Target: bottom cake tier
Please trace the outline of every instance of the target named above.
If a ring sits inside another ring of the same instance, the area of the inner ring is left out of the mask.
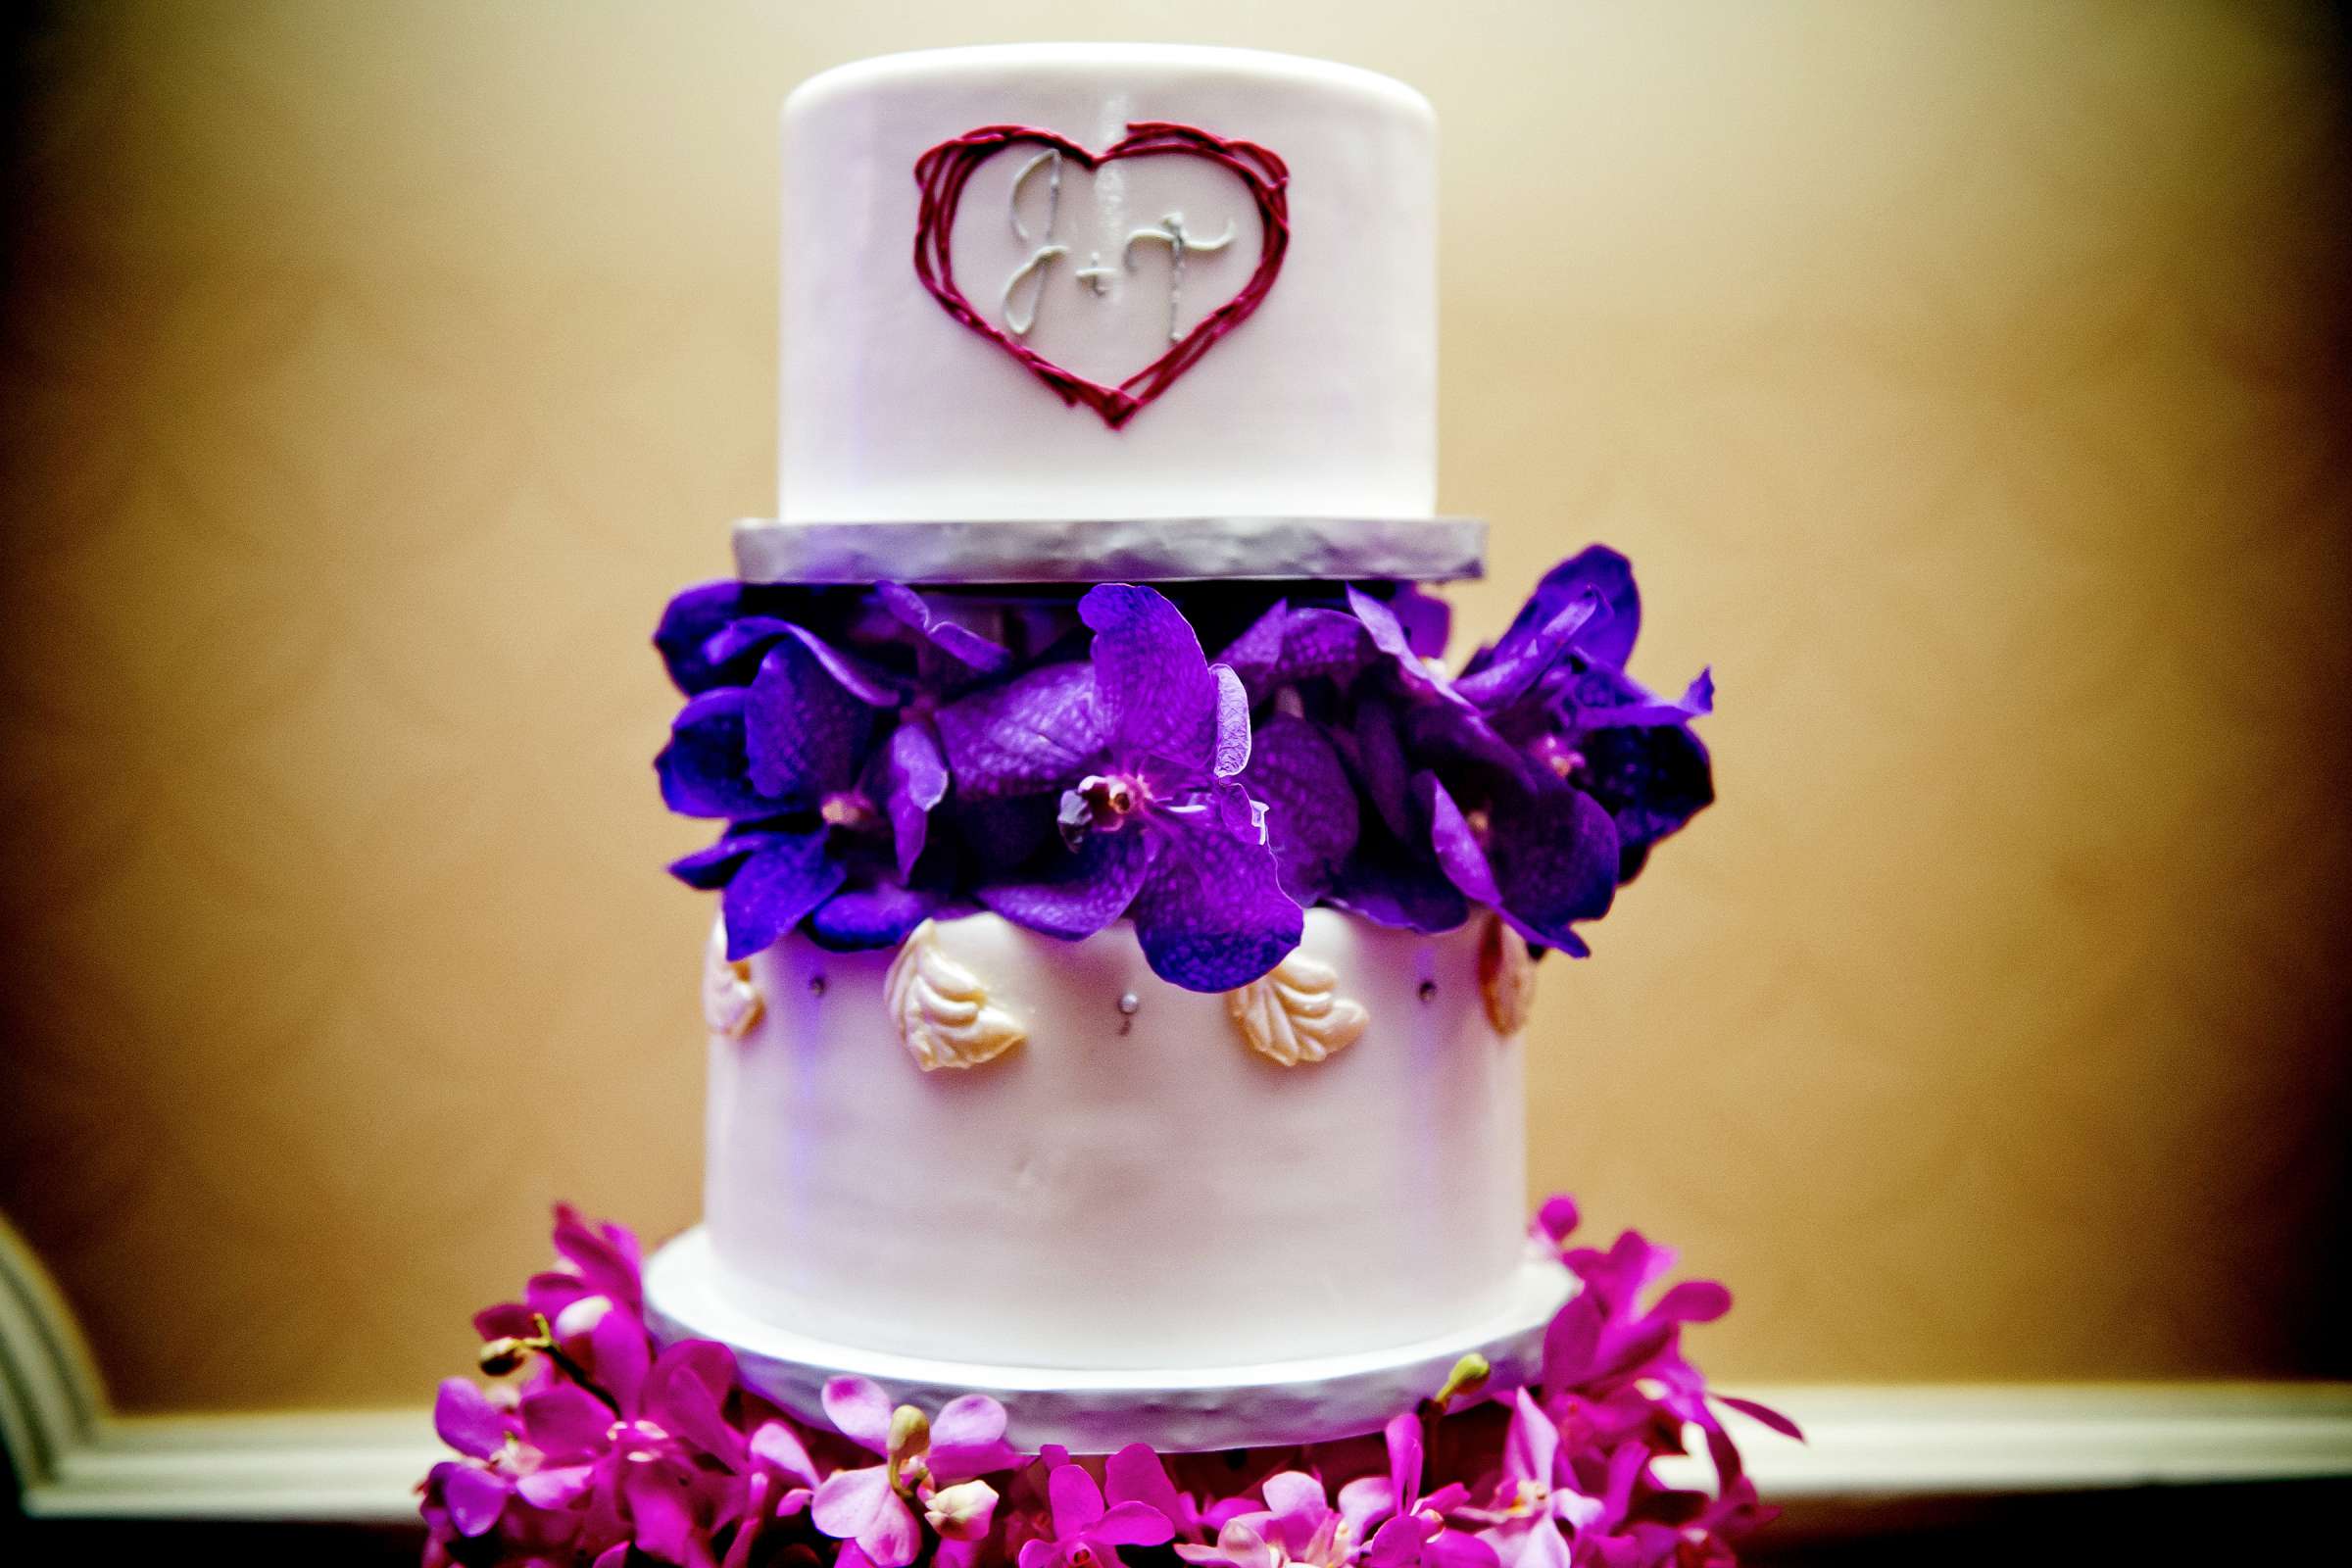
[[[966,1394],[984,1394],[1004,1407],[1007,1441],[1027,1452],[1056,1445],[1081,1454],[1106,1454],[1137,1441],[1168,1453],[1294,1446],[1372,1433],[1438,1388],[1466,1355],[1481,1358],[1503,1387],[1533,1382],[1540,1372],[1544,1332],[1572,1292],[1573,1280],[1551,1249],[1528,1249],[1500,1307],[1440,1335],[1379,1349],[1226,1367],[1171,1366],[1149,1362],[1149,1345],[1138,1345],[1139,1365],[1121,1370],[983,1364],[895,1353],[823,1340],[749,1313],[736,1304],[723,1286],[707,1229],[697,1228],[661,1249],[645,1269],[646,1308],[650,1327],[662,1344],[705,1339],[729,1346],[743,1383],[801,1420],[823,1422],[825,1384],[842,1375],[872,1380],[907,1402],[930,1408]]]

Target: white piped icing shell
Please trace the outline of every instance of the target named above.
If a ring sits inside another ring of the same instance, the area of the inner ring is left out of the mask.
[[[715,930],[708,947],[702,996],[707,1025],[711,1033],[741,1041],[759,1021],[764,1011],[763,1001],[752,977],[751,963],[726,959],[723,933]]]
[[[1537,963],[1524,938],[1495,915],[1489,914],[1482,935],[1479,956],[1479,974],[1486,1012],[1496,1031],[1507,1039],[1523,1031],[1532,1012],[1537,979]]]
[[[1321,1061],[1357,1039],[1369,1022],[1367,1010],[1355,1001],[1338,995],[1337,973],[1328,965],[1295,952],[1266,976],[1226,994],[1227,1010],[1247,1046],[1283,1066]]]
[[[990,1060],[1024,1041],[1026,1025],[1003,1008],[991,1004],[986,988],[970,970],[941,951],[936,923],[927,919],[906,938],[885,978],[885,1002],[906,1047],[923,1071],[968,1068]]]

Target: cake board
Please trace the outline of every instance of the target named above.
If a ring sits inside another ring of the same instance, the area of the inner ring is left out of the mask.
[[[699,1225],[662,1248],[645,1266],[648,1322],[659,1340],[710,1339],[731,1347],[742,1381],[802,1421],[823,1428],[822,1386],[832,1376],[864,1376],[891,1390],[895,1398],[931,1409],[967,1393],[988,1395],[1005,1407],[1007,1440],[1026,1452],[1056,1443],[1076,1453],[1106,1453],[1140,1441],[1164,1453],[1290,1446],[1371,1433],[1441,1387],[1462,1355],[1486,1356],[1498,1389],[1531,1383],[1539,1372],[1544,1328],[1576,1290],[1574,1279],[1555,1256],[1531,1250],[1498,1308],[1456,1332],[1386,1349],[1225,1368],[1102,1370],[997,1366],[870,1350],[817,1340],[744,1312],[728,1302],[707,1231]]]

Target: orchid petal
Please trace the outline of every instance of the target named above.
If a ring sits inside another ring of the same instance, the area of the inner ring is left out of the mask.
[[[826,794],[849,788],[855,780],[875,721],[875,710],[891,697],[849,666],[840,655],[811,634],[793,627],[768,650],[748,691],[745,711],[745,745],[752,782],[761,794],[791,808],[818,806]]]
[[[1320,899],[1360,837],[1357,796],[1334,746],[1319,724],[1300,718],[1278,714],[1259,727],[1243,780],[1251,795],[1267,804],[1267,834],[1285,889],[1302,906]]]
[[[532,1507],[543,1510],[559,1510],[567,1507],[589,1492],[594,1484],[596,1467],[588,1462],[574,1465],[547,1467],[516,1477],[514,1486],[514,1494]]]
[[[1495,906],[1503,903],[1485,850],[1449,792],[1433,772],[1423,772],[1415,776],[1412,783],[1430,817],[1430,845],[1445,875],[1471,901]]]
[[[1048,1493],[1054,1535],[1065,1542],[1086,1533],[1105,1516],[1104,1497],[1092,1477],[1083,1467],[1071,1463],[1053,1470],[1048,1481]]]
[[[887,1454],[894,1404],[880,1387],[869,1379],[854,1376],[836,1376],[823,1385],[820,1397],[826,1415],[837,1430],[862,1447],[877,1454]]]
[[[941,912],[946,902],[937,894],[885,881],[846,888],[826,900],[807,919],[807,932],[817,945],[833,951],[865,951],[897,947],[923,920]]]
[[[1221,663],[1213,666],[1211,672],[1216,688],[1215,739],[1211,772],[1218,778],[1229,778],[1241,773],[1249,763],[1251,747],[1250,700],[1237,673],[1229,666]]]
[[[1313,1477],[1298,1471],[1285,1471],[1266,1477],[1259,1488],[1270,1511],[1279,1516],[1318,1515],[1329,1508],[1324,1485]]]
[[[760,847],[740,864],[722,894],[722,914],[726,935],[726,956],[731,962],[749,958],[797,926],[840,887],[847,873],[842,865],[826,854],[826,836],[821,829],[808,834],[778,833],[766,837]]]
[[[1278,600],[1218,654],[1216,662],[1232,668],[1251,700],[1261,702],[1271,689],[1270,676],[1282,655],[1286,640],[1290,608],[1287,600]]]
[[[987,1396],[970,1393],[948,1401],[930,1424],[929,1464],[934,1479],[946,1485],[1009,1467],[1017,1455],[1004,1441],[1006,1419],[1003,1406]]]
[[[982,689],[939,710],[933,718],[958,799],[983,800],[1059,790],[1075,780],[1102,750],[1108,736],[1093,669],[1083,662],[1046,664],[999,685]]]
[[[1554,1479],[1553,1469],[1559,1443],[1558,1430],[1524,1387],[1516,1392],[1513,1416],[1507,1432],[1504,1452],[1504,1476],[1511,1481],[1533,1481],[1549,1489]]]
[[[800,1436],[788,1423],[767,1420],[755,1431],[748,1445],[748,1455],[753,1462],[812,1489],[820,1482],[814,1463]]]
[[[739,579],[727,579],[692,587],[677,594],[665,609],[653,639],[673,683],[683,695],[694,696],[719,683],[723,676],[703,655],[708,640],[739,614],[746,588]]]
[[[610,1308],[597,1318],[586,1333],[588,1369],[598,1383],[618,1401],[624,1413],[638,1410],[645,1378],[652,1364],[652,1351],[644,1326],[633,1314]]]
[[[901,878],[908,877],[925,845],[930,811],[946,797],[951,779],[937,738],[921,724],[905,724],[893,733],[887,749],[889,785],[886,805],[892,827],[897,867]]]
[[[1134,899],[1133,917],[1145,958],[1155,974],[1175,985],[1199,992],[1224,992],[1260,978],[1297,946],[1303,932],[1301,908],[1283,889],[1274,856],[1268,846],[1238,837],[1221,826],[1162,814],[1154,822],[1162,846]]]
[[[1130,1500],[1110,1506],[1089,1533],[1096,1539],[1117,1545],[1159,1545],[1173,1541],[1174,1528],[1170,1520],[1156,1508],[1143,1502]]]
[[[723,1347],[708,1341],[682,1341],[663,1349],[648,1379],[646,1415],[699,1451],[713,1456],[730,1469],[739,1469],[744,1459],[744,1437],[725,1420],[720,1402],[732,1382],[732,1354]],[[710,1375],[713,1370],[719,1374],[715,1390]]]
[[[1498,796],[1490,808],[1489,857],[1498,889],[1502,913],[1529,939],[1581,956],[1585,949],[1570,923],[1605,915],[1614,896],[1619,858],[1617,834],[1607,812],[1585,792],[1555,781],[1552,785]]]
[[[1419,1497],[1424,1462],[1424,1443],[1419,1417],[1409,1412],[1394,1417],[1384,1429],[1384,1439],[1390,1466],[1390,1477],[1398,1509],[1410,1510]]]
[[[511,1492],[510,1483],[503,1477],[470,1465],[456,1465],[444,1476],[441,1493],[452,1522],[461,1535],[470,1537],[484,1536],[497,1525]]]
[[[1414,1512],[1401,1512],[1379,1527],[1366,1551],[1366,1561],[1378,1568],[1402,1568],[1420,1563],[1425,1544],[1444,1527],[1439,1521]]]
[[[938,612],[931,604],[912,590],[899,583],[886,582],[875,584],[874,595],[887,612],[910,629],[917,631],[930,645],[975,673],[986,674],[1002,669],[1012,658],[1006,649]]]
[[[1134,1442],[1111,1454],[1105,1462],[1105,1494],[1113,1504],[1130,1501],[1145,1503],[1172,1521],[1181,1518],[1187,1512],[1160,1457],[1149,1445]]]
[[[952,1399],[942,1406],[930,1425],[932,1448],[993,1446],[1003,1438],[1006,1425],[1006,1412],[998,1401],[986,1395],[968,1394]]]
[[[480,1387],[465,1378],[449,1378],[440,1383],[434,1410],[434,1429],[443,1442],[456,1451],[476,1458],[487,1458],[502,1449],[509,1434],[521,1431],[513,1414],[494,1405]]]
[[[601,1449],[612,1421],[612,1412],[603,1402],[574,1383],[552,1383],[524,1393],[519,1402],[519,1415],[529,1443],[547,1456],[560,1460],[591,1454]]]
[[[1793,1420],[1777,1410],[1753,1400],[1723,1395],[1714,1395],[1715,1401],[1741,1413],[1782,1435],[1799,1442],[1805,1441],[1801,1430]]]
[[[747,727],[747,693],[743,687],[722,687],[690,699],[672,722],[670,741],[654,760],[665,806],[678,814],[699,817],[752,818],[769,814],[780,808],[776,800],[760,792],[750,775]]]
[[[1396,1501],[1393,1484],[1388,1476],[1369,1475],[1356,1478],[1342,1487],[1337,1496],[1337,1511],[1355,1537],[1362,1540],[1373,1525],[1395,1511]]]
[[[815,1489],[809,1517],[818,1530],[837,1539],[861,1539],[877,1522],[886,1504],[896,1500],[887,1464],[881,1464],[835,1471]]]
[[[1423,1568],[1498,1568],[1499,1559],[1494,1547],[1476,1536],[1454,1530],[1441,1530],[1424,1544],[1421,1555]],[[1542,1528],[1557,1538],[1557,1533],[1546,1524]]]
[[[1653,1316],[1674,1321],[1701,1323],[1714,1321],[1725,1315],[1733,1304],[1731,1295],[1725,1287],[1714,1281],[1698,1280],[1679,1283],[1668,1290],[1650,1309]]]
[[[633,1542],[640,1550],[665,1562],[687,1564],[709,1561],[707,1535],[696,1512],[690,1475],[664,1462],[626,1462],[621,1469],[621,1488],[633,1529]]]
[[[1127,911],[1150,873],[1160,845],[1154,835],[1129,830],[1090,832],[1074,854],[1053,843],[1033,861],[1006,879],[978,888],[974,897],[988,909],[1027,929],[1067,940],[1077,940],[1103,929]]]
[[[1114,746],[1123,752],[1200,771],[1211,765],[1218,740],[1219,693],[1192,625],[1165,596],[1152,589],[1121,584],[1094,586],[1080,601],[1079,617],[1096,633],[1090,656],[1102,711]]]
[[[1607,613],[1597,594],[1586,592],[1554,610],[1548,617],[1521,639],[1506,639],[1483,666],[1456,679],[1455,691],[1483,710],[1492,714],[1518,702],[1566,658],[1588,622]]]

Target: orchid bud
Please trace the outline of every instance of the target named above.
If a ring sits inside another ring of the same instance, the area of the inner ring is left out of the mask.
[[[989,1531],[998,1497],[996,1491],[984,1481],[972,1480],[936,1491],[926,1501],[924,1517],[943,1540],[970,1542],[984,1539]]]
[[[1454,1365],[1447,1378],[1435,1396],[1434,1402],[1442,1408],[1448,1406],[1454,1399],[1474,1396],[1484,1389],[1491,1376],[1492,1368],[1487,1358],[1475,1351],[1462,1356]]]
[[[530,1348],[525,1342],[513,1337],[501,1337],[484,1343],[479,1349],[478,1366],[486,1376],[503,1377],[518,1369],[523,1363]]]
[[[901,1405],[894,1410],[888,1436],[888,1455],[894,1465],[927,1450],[930,1428],[928,1418],[920,1409],[910,1405]]]

